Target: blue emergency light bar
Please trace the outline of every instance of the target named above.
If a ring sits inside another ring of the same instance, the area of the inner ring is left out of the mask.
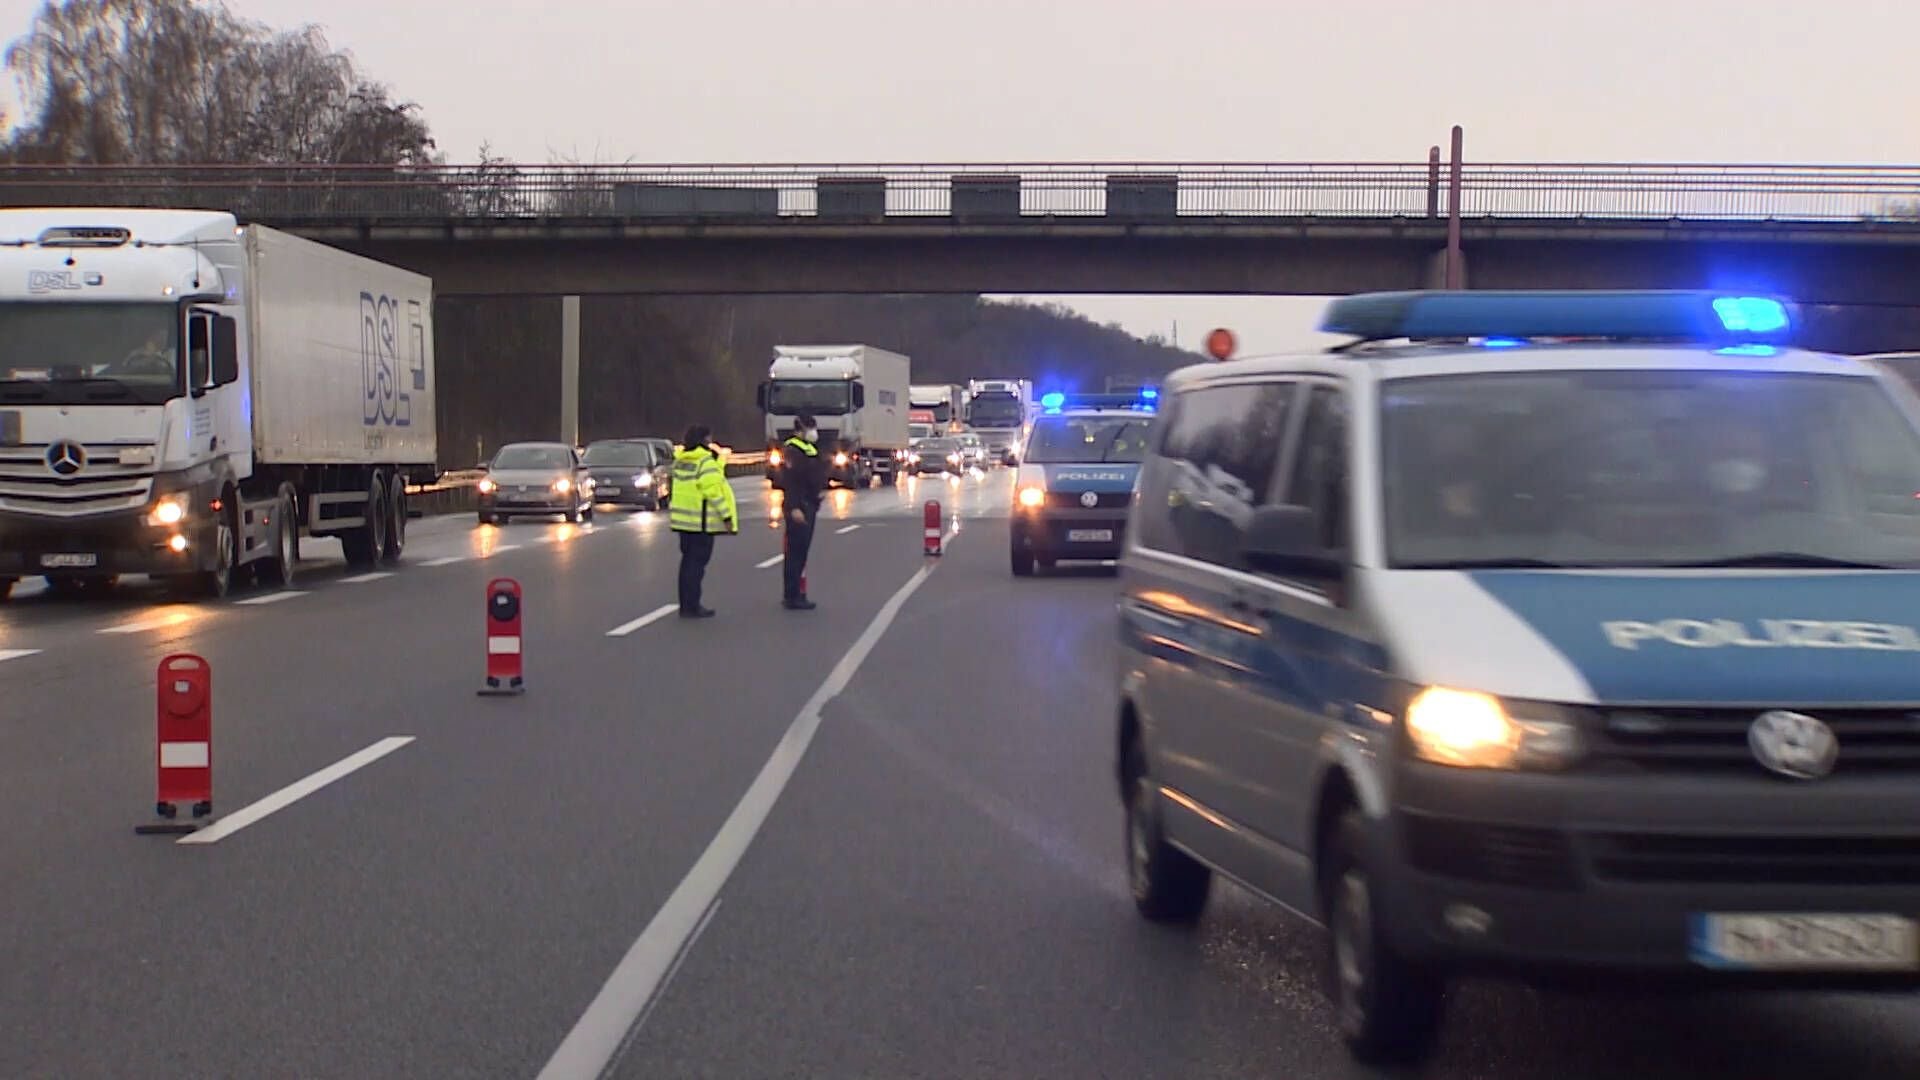
[[[1576,338],[1740,344],[1781,343],[1795,330],[1794,306],[1780,298],[1699,291],[1413,291],[1363,294],[1337,299],[1330,304],[1320,326],[1323,331],[1351,335],[1363,341],[1443,339],[1479,339],[1487,347],[1514,347],[1532,338]]]
[[[1045,413],[1056,414],[1066,409],[1152,411],[1157,407],[1158,388],[1143,387],[1136,393],[1079,393],[1049,392],[1041,397],[1040,403]]]

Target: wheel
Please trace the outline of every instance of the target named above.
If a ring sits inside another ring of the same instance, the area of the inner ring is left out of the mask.
[[[1330,956],[1329,969],[1337,1022],[1353,1056],[1368,1063],[1412,1063],[1431,1050],[1441,1020],[1444,984],[1436,975],[1411,963],[1398,954],[1380,931],[1381,921],[1374,907],[1375,884],[1365,857],[1365,825],[1358,809],[1349,809],[1336,824],[1327,845],[1321,877],[1322,908],[1326,915]]]
[[[1149,774],[1144,751],[1137,739],[1127,747],[1126,832],[1129,881],[1136,908],[1147,919],[1158,922],[1192,924],[1200,917],[1209,895],[1212,877],[1209,869],[1165,840],[1160,810],[1161,802],[1158,787]]]
[[[585,520],[585,513],[580,507],[576,507],[563,514],[563,520],[571,523],[578,524]]]
[[[199,572],[194,579],[195,590],[202,596],[211,599],[220,599],[229,595],[237,585],[240,572],[238,551],[239,533],[237,524],[238,498],[237,493],[229,492],[223,497],[224,506],[216,518],[215,539],[216,564],[214,569]]]
[[[16,583],[17,579],[9,577],[4,578],[0,578],[0,603],[7,602]]]
[[[496,515],[482,511],[477,514],[478,523],[481,525],[492,525],[496,523]]]
[[[348,564],[358,567],[373,566],[382,560],[386,544],[389,503],[382,475],[376,472],[371,480],[365,508],[365,521],[363,525],[340,535]]]
[[[387,525],[385,532],[385,548],[381,560],[390,565],[399,563],[405,548],[408,518],[405,480],[394,473],[391,486]]]
[[[1027,577],[1033,574],[1035,561],[1033,556],[1030,552],[1015,548],[1011,552],[1011,567],[1013,575],[1019,577]]]
[[[273,513],[275,555],[256,563],[255,577],[261,586],[269,588],[287,588],[293,584],[298,556],[297,546],[298,522],[290,499],[284,493],[275,501]]]

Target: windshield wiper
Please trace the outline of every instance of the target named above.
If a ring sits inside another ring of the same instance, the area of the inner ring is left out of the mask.
[[[1809,553],[1793,552],[1771,552],[1740,555],[1717,559],[1667,564],[1676,568],[1833,568],[1883,570],[1897,568],[1888,564],[1836,558]]]

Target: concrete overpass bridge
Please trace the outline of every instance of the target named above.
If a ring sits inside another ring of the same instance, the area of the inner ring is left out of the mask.
[[[1440,285],[1451,230],[1456,231],[1464,284],[1481,288],[1768,287],[1816,305],[1907,308],[1920,298],[1920,167],[1663,164],[1468,164],[1443,168],[1438,159],[1413,163],[917,165],[476,165],[421,168],[0,166],[0,205],[188,205],[214,207],[432,274],[442,295],[877,293],[1067,293],[1320,294]]]

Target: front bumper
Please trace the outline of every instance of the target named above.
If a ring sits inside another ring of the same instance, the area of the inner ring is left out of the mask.
[[[1124,510],[1051,507],[1032,509],[1016,507],[1011,523],[1011,542],[1014,550],[1030,551],[1036,558],[1058,560],[1109,560],[1119,558],[1124,545],[1127,518]],[[1106,533],[1105,539],[1076,538],[1077,534]]]
[[[160,576],[212,569],[217,557],[215,522],[204,513],[173,526],[147,526],[144,509],[75,519],[50,519],[10,514],[0,515],[0,577],[11,578],[39,575],[98,577],[139,574]],[[188,542],[184,551],[174,551],[169,542],[176,534]]]
[[[1920,788],[1909,775],[1883,775],[1811,784],[1778,782],[1766,777],[1521,775],[1406,764],[1397,772],[1395,808],[1373,831],[1386,925],[1397,947],[1412,957],[1450,969],[1486,969],[1543,979],[1655,973],[1671,979],[1799,985],[1920,987],[1920,971],[1851,974],[1843,971],[1776,973],[1712,967],[1692,949],[1698,919],[1713,913],[1920,915]]]

